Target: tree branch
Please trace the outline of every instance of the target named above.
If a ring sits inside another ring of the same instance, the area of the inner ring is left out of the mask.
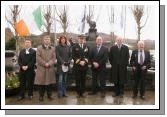
[[[146,25],[149,15],[148,10],[148,6],[147,9],[147,16],[145,22],[141,27],[142,28]]]

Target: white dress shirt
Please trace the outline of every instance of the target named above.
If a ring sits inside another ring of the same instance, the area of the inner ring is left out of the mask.
[[[143,64],[145,59],[145,54],[143,49],[141,53],[141,50],[138,50],[138,62],[140,65],[140,56],[142,53],[143,60]]]
[[[29,49],[31,48],[27,48],[26,50],[26,54],[29,54]]]

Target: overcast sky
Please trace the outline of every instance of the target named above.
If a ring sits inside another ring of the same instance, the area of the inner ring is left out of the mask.
[[[96,21],[97,29],[98,32],[101,32],[109,34],[112,31],[114,31],[116,35],[124,36],[124,28],[125,28],[125,37],[127,38],[136,39],[137,37],[137,28],[136,23],[133,16],[131,9],[130,10],[130,5],[126,5],[126,20],[127,21],[122,23],[127,25],[121,29],[120,21],[121,23],[121,19],[122,5],[114,5],[115,20],[114,25],[111,25],[109,21],[109,15],[110,11],[109,10],[111,6],[103,5],[95,5],[94,8],[94,15],[95,15],[93,20]],[[84,5],[69,5],[68,8],[69,8],[68,12],[68,16],[70,25],[69,24],[68,32],[76,33],[80,33],[80,31],[78,30],[81,24],[81,20],[83,15],[84,7]],[[30,33],[35,34],[40,34],[41,32],[37,27],[35,23],[33,18],[32,13],[38,6],[28,6],[23,5],[22,8],[19,19],[24,19],[24,20],[30,31]],[[149,16],[147,22],[147,23],[141,32],[141,39],[150,39],[155,40],[155,35],[154,37],[155,31],[155,21],[155,17],[160,17],[156,15],[158,14],[153,13],[155,12],[155,10],[154,6],[146,6],[149,7]],[[52,27],[52,32],[62,32],[62,29],[59,23],[54,21],[53,20],[54,25]],[[8,17],[10,13],[9,10],[9,6],[6,6],[6,14]],[[140,24],[144,24],[145,18],[146,20],[147,15],[144,15],[143,19],[141,20],[144,21]],[[89,27],[87,23],[86,26],[85,32],[88,32],[88,29]],[[6,21],[6,27],[11,27],[10,24],[9,25]],[[58,6],[58,9],[61,9],[62,7],[63,6]],[[123,19],[125,19],[125,15],[123,13]],[[123,11],[124,12],[125,14],[125,11]]]

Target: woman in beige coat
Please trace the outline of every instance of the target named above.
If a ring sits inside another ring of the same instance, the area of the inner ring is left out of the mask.
[[[56,82],[55,79],[55,75],[54,66],[56,57],[55,54],[55,48],[51,46],[50,45],[50,39],[49,35],[45,35],[44,37],[43,35],[43,44],[38,47],[37,50],[36,56],[37,68],[35,82],[35,84],[39,86],[39,100],[42,101],[43,101],[44,91],[45,93],[45,89],[46,87],[48,99],[54,99],[51,96],[51,84],[54,84]]]

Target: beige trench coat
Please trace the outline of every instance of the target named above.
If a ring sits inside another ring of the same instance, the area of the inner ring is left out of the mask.
[[[55,71],[54,66],[56,58],[55,52],[55,48],[51,46],[47,49],[42,45],[38,47],[37,50],[36,56],[37,68],[35,80],[35,83],[33,84],[40,85],[48,85],[56,83],[55,75]],[[46,64],[44,63],[49,63],[50,67],[48,68],[47,69],[44,65]]]

